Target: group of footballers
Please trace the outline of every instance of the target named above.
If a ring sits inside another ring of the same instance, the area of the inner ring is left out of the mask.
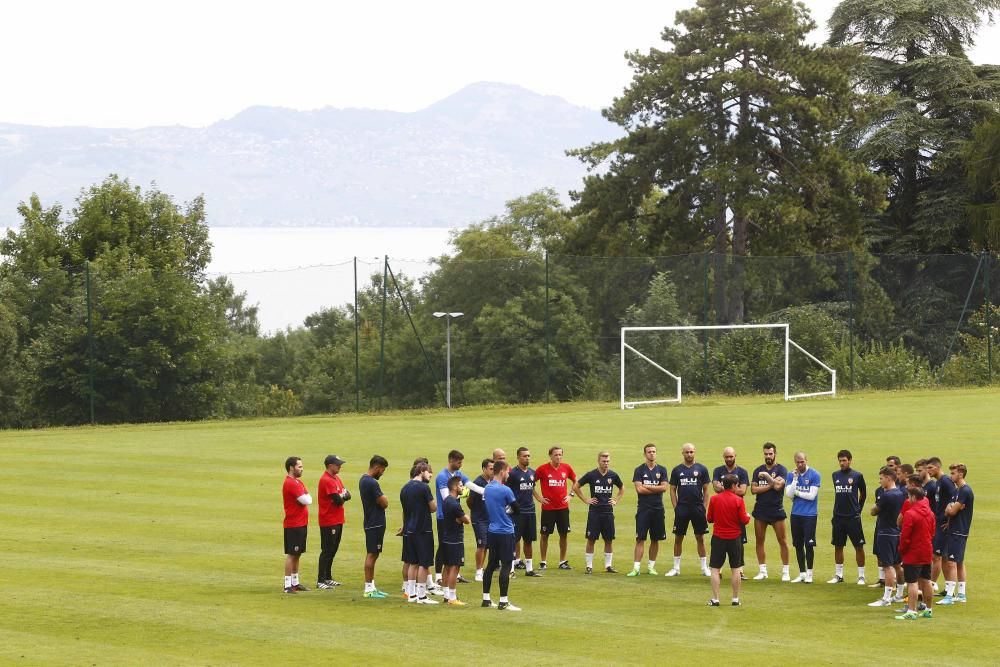
[[[508,598],[509,582],[518,568],[528,577],[541,577],[547,568],[548,536],[559,533],[559,570],[572,570],[568,559],[569,507],[574,497],[588,506],[584,573],[593,574],[596,541],[604,542],[603,572],[613,574],[614,507],[624,498],[624,483],[611,466],[611,454],[605,450],[597,456],[597,467],[578,478],[572,467],[563,461],[563,449],[555,445],[548,450],[549,461],[533,469],[528,447],[518,447],[514,464],[500,448],[481,461],[481,474],[471,481],[462,470],[464,455],[455,449],[448,453],[448,463],[435,476],[427,459],[417,458],[400,493],[403,595],[415,604],[440,604],[430,596],[442,596],[446,605],[466,606],[457,596],[457,583],[470,583],[459,572],[464,565],[464,527],[471,524],[476,544],[474,581],[483,583],[482,607],[494,607],[490,592],[494,573],[499,573],[499,610],[520,611]],[[723,449],[723,464],[711,472],[695,459],[695,445],[686,442],[681,449],[682,462],[669,471],[657,462],[657,446],[647,443],[632,479],[637,495],[634,561],[626,576],[639,577],[643,557],[647,555],[646,574],[655,576],[659,542],[666,539],[665,494],[673,509],[673,562],[665,577],[680,576],[684,538],[691,527],[696,543],[701,574],[712,578],[711,606],[719,606],[720,571],[728,559],[732,572],[733,606],[739,606],[749,516],[743,499],[748,491],[755,499],[752,517],[759,570],[753,580],[768,579],[765,540],[770,526],[778,542],[784,582],[812,583],[821,477],[801,451],[794,454],[794,467],[790,471],[777,462],[777,448],[772,442],[763,445],[763,463],[751,473],[737,465],[733,447]],[[906,600],[896,619],[930,618],[934,594],[942,606],[966,601],[964,554],[972,519],[974,498],[963,463],[952,464],[945,475],[939,457],[921,459],[911,466],[890,455],[880,473],[871,514],[875,516],[874,554],[878,560],[882,597],[868,606],[887,607]],[[838,451],[839,469],[832,474],[834,497],[831,523],[835,570],[830,585],[844,582],[844,549],[849,539],[856,552],[859,585],[865,585],[865,540],[861,517],[869,493],[863,474],[851,468],[851,452]],[[321,538],[317,588],[339,587],[330,569],[339,547],[344,521],[344,504],[352,498],[338,476],[344,459],[330,454],[318,486],[319,523]],[[299,559],[305,553],[310,496],[301,480],[302,459],[288,457],[283,491],[285,511],[285,593],[308,590],[298,581]],[[364,598],[390,597],[374,585],[375,564],[383,548],[388,502],[378,483],[389,461],[374,455],[358,486],[363,508],[366,549]],[[799,574],[791,578],[785,521],[789,523]],[[704,544],[710,522],[714,527],[709,555]],[[536,570],[532,545],[539,540],[540,559]],[[945,590],[937,594],[937,579],[944,574]],[[438,540],[435,552],[432,513],[436,518]],[[785,497],[791,499],[790,517],[784,512]],[[542,510],[536,522],[536,502]]]

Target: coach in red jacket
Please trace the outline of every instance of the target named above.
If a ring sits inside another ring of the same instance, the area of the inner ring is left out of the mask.
[[[931,608],[933,597],[931,582],[931,564],[933,560],[933,538],[935,530],[935,518],[925,497],[924,488],[910,486],[908,490],[909,507],[903,515],[899,547],[905,581],[908,587],[908,607],[904,614],[894,617],[898,620],[911,620],[922,616],[928,618],[933,617]],[[918,613],[917,608],[918,591],[922,593],[927,608]]]
[[[720,571],[728,556],[731,571],[732,595],[732,606],[740,606],[741,569],[744,564],[744,550],[742,536],[743,526],[750,522],[743,499],[733,491],[740,482],[735,474],[727,474],[722,477],[723,491],[710,499],[707,511],[707,519],[713,526],[709,564],[711,570],[712,596],[709,606],[719,606],[721,575]]]

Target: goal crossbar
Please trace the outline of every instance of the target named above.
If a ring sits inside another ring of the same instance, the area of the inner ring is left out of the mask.
[[[620,408],[624,409],[642,405],[672,403],[680,403],[682,395],[682,378],[665,368],[625,341],[628,332],[706,331],[719,330],[757,329],[783,329],[784,349],[784,400],[822,396],[836,396],[836,370],[824,363],[790,338],[788,323],[766,324],[715,325],[673,326],[648,326],[622,327],[620,341]],[[629,351],[668,376],[676,382],[676,398],[626,401],[626,386],[625,367],[626,351]],[[815,363],[831,374],[831,389],[827,391],[794,394],[790,393],[789,360],[790,362],[790,347],[794,347]]]

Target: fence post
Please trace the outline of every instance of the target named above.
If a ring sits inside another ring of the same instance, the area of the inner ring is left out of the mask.
[[[992,257],[987,251],[983,251],[986,265],[986,269],[984,279],[985,285],[986,317],[987,354],[988,370],[988,383],[992,384],[992,312],[991,287],[990,283],[991,271]]]
[[[88,259],[85,263],[85,273],[86,295],[88,352],[88,378],[89,400],[89,410],[90,422],[93,426],[96,422],[95,417],[94,363],[94,352],[92,318],[92,303],[90,269],[90,263]]]
[[[378,407],[381,411],[383,405],[384,383],[384,359],[385,337],[387,294],[388,268],[388,256],[384,255],[384,265],[382,289],[381,328],[380,339],[380,354],[379,369],[378,392]]]
[[[850,387],[853,392],[855,386],[854,382],[855,374],[854,334],[854,297],[853,274],[853,263],[854,255],[853,250],[848,250],[848,257],[847,275],[848,283],[849,315],[849,358],[850,380]]]
[[[550,402],[550,367],[549,334],[549,256],[547,250],[544,255],[545,270],[544,309],[544,323],[543,327],[544,339],[544,368],[545,390],[545,402]]]
[[[708,317],[709,303],[709,271],[712,253],[711,251],[707,251],[704,255],[703,298],[703,313],[702,324],[705,326],[709,325]],[[708,333],[706,329],[703,333],[703,393],[707,394],[709,389],[708,378]]]
[[[360,412],[360,374],[359,351],[359,324],[358,301],[357,257],[354,256],[353,263],[354,285],[354,306],[355,362],[355,384],[356,406],[356,412]]]

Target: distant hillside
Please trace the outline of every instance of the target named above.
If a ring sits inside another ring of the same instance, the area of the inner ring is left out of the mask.
[[[73,127],[47,128],[0,123],[0,226],[17,222],[16,205],[37,191],[46,206],[58,201],[71,209],[80,190],[115,172],[144,187],[152,181],[181,202],[203,192],[207,199],[210,225],[224,226],[460,226],[501,212],[504,201],[542,187],[553,187],[562,193],[578,188],[585,170],[580,162],[564,155],[565,150],[616,136],[616,129],[596,111],[575,106],[557,97],[540,95],[516,86],[480,82],[415,113],[326,108],[308,112],[257,106],[205,128],[155,127],[133,130]]]

